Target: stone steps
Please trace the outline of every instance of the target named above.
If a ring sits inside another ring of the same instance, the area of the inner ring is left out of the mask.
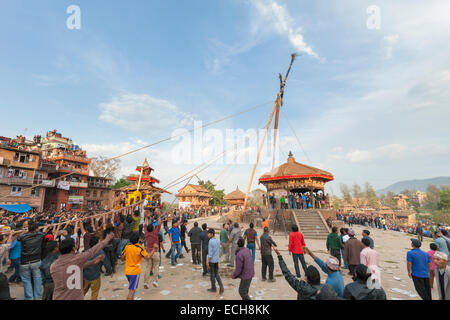
[[[300,226],[301,231],[305,238],[306,239],[325,240],[328,235],[328,230],[321,217],[319,212],[315,211],[310,211],[306,212],[302,211],[296,211],[295,214],[297,219]]]

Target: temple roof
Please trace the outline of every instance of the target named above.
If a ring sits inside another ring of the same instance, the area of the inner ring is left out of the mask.
[[[225,196],[224,197],[225,200],[240,200],[245,199],[246,195],[246,194],[239,190],[237,186],[236,190],[230,193]]]
[[[316,168],[309,166],[297,162],[290,151],[289,157],[287,163],[275,168],[271,171],[262,175],[259,180],[259,182],[271,181],[272,180],[292,179],[299,178],[320,178],[331,181],[334,180],[333,175],[329,172]]]

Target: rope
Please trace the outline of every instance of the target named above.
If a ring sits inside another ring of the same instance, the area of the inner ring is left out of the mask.
[[[242,111],[220,119],[207,123],[200,127],[188,130],[188,134],[195,131],[232,118],[259,108],[271,103],[271,101],[249,108]],[[172,137],[163,139],[149,145],[142,147],[136,149],[114,157],[107,159],[102,160],[101,162],[111,161],[142,150],[156,145],[170,140],[176,137],[183,135],[187,133],[181,133],[183,134],[176,135]],[[48,181],[53,181],[60,180],[64,178],[78,173],[73,172],[56,178],[51,179]],[[43,186],[43,183],[40,183],[27,188],[23,188],[22,191],[38,187]],[[0,200],[6,198],[11,197],[8,195],[0,196]]]
[[[312,163],[303,147],[298,137],[289,120],[288,117],[285,116],[284,113],[282,113],[284,117],[287,121],[289,127],[293,133],[300,147],[305,155],[306,159],[307,158],[309,166],[310,165],[312,165]]]

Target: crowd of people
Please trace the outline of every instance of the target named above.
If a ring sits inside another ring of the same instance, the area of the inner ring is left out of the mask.
[[[0,220],[4,227],[0,239],[0,299],[10,299],[9,282],[23,283],[25,300],[83,300],[89,292],[92,300],[98,299],[103,277],[111,276],[117,272],[117,265],[121,259],[125,265],[124,272],[129,284],[127,299],[133,301],[143,273],[144,288],[158,287],[161,276],[158,271],[164,255],[174,267],[183,257],[183,250],[192,255],[192,264],[202,265],[203,275],[210,278],[211,285],[208,292],[223,294],[225,289],[219,271],[222,262],[233,271],[232,279],[240,279],[238,293],[243,300],[250,300],[249,289],[256,272],[255,267],[256,251],[261,253],[261,281],[276,282],[274,275],[275,264],[272,251],[276,254],[279,266],[285,279],[296,292],[299,300],[335,300],[339,299],[360,300],[386,300],[386,294],[380,284],[380,272],[377,252],[369,230],[364,230],[361,239],[357,239],[353,228],[341,228],[333,227],[325,244],[329,254],[325,261],[320,259],[307,245],[297,225],[292,225],[287,248],[293,260],[294,272],[290,271],[277,245],[270,235],[269,220],[262,219],[263,234],[258,234],[253,223],[246,228],[230,220],[223,225],[216,239],[216,230],[203,223],[200,227],[197,220],[188,231],[188,220],[196,217],[195,212],[187,210],[164,212],[158,209],[148,210],[138,205],[133,210],[96,214],[66,212],[57,214],[45,213],[21,217],[14,215],[2,215]],[[425,253],[420,249],[421,243],[419,239],[412,239],[412,249],[407,256],[408,271],[420,296],[424,299],[430,299],[434,279],[441,299],[450,300],[449,284],[450,270],[448,259],[449,238],[445,229],[439,229],[430,251]],[[357,219],[346,222],[384,228],[384,221]],[[354,281],[345,284],[342,274],[345,268]],[[305,254],[309,255],[317,266],[306,264]],[[322,284],[319,269],[326,273],[326,281]],[[7,279],[5,269],[8,265],[11,275]],[[170,248],[164,248],[168,241]]]
[[[330,208],[330,200],[329,195],[321,192],[316,193],[306,192],[302,193],[298,192],[289,192],[285,195],[281,195],[278,200],[277,194],[273,193],[268,197],[269,204],[272,209],[280,208],[283,209],[298,209],[321,208]]]
[[[435,226],[435,230],[432,235],[434,241],[430,245],[430,250],[426,252],[421,249],[424,233],[424,229],[423,224],[419,223],[414,226],[409,228],[406,232],[417,235],[417,238],[411,238],[411,249],[406,256],[408,275],[413,281],[414,286],[420,297],[424,300],[432,300],[432,294],[431,289],[436,285],[440,300],[450,300],[450,235],[447,229],[439,224]],[[387,230],[385,219],[349,215],[341,217],[350,228],[354,224],[358,224],[366,227],[377,228]],[[341,241],[334,241],[331,250],[331,254],[340,259],[340,255],[346,256],[352,252],[343,250],[344,245],[351,237],[352,229],[345,228],[341,228],[340,233],[340,237]],[[373,240],[369,237],[370,231],[364,229],[362,243],[366,241],[370,248],[373,249]],[[344,259],[345,264],[344,268],[349,268],[352,274],[352,265],[348,264],[349,259]],[[367,259],[363,257],[361,249],[360,262]],[[328,240],[330,240],[331,234],[327,241],[327,249],[329,249]],[[337,233],[337,228],[333,228],[333,232]],[[360,250],[357,247],[356,252]],[[332,238],[337,239],[334,235]]]
[[[423,237],[433,238],[436,231],[441,228],[445,228],[439,224],[428,222],[419,222],[414,224],[406,225],[404,224],[400,225],[393,219],[388,218],[384,216],[375,216],[368,214],[351,214],[353,213],[342,214],[338,213],[336,216],[338,221],[339,219],[350,226],[355,225],[360,225],[366,227],[388,230],[412,234],[416,234]]]

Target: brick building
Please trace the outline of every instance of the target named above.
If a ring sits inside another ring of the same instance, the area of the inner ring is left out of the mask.
[[[92,210],[108,210],[113,208],[114,202],[114,192],[111,188],[111,180],[107,178],[98,177],[92,176],[87,177],[88,184],[88,188],[85,195],[84,204],[85,209]]]
[[[39,161],[40,157],[38,152],[13,143],[13,140],[5,138],[0,140],[0,204],[9,205],[29,203],[32,196],[31,191],[31,187],[33,183],[35,173],[39,167]]]
[[[45,208],[59,212],[64,211],[83,211],[85,194],[88,187],[87,177],[89,176],[89,165],[91,160],[86,156],[86,152],[74,144],[71,139],[63,137],[55,130],[47,133],[46,138],[40,140],[42,158],[56,164],[56,168],[48,172],[50,179],[55,179],[55,186],[49,190],[45,199]]]

